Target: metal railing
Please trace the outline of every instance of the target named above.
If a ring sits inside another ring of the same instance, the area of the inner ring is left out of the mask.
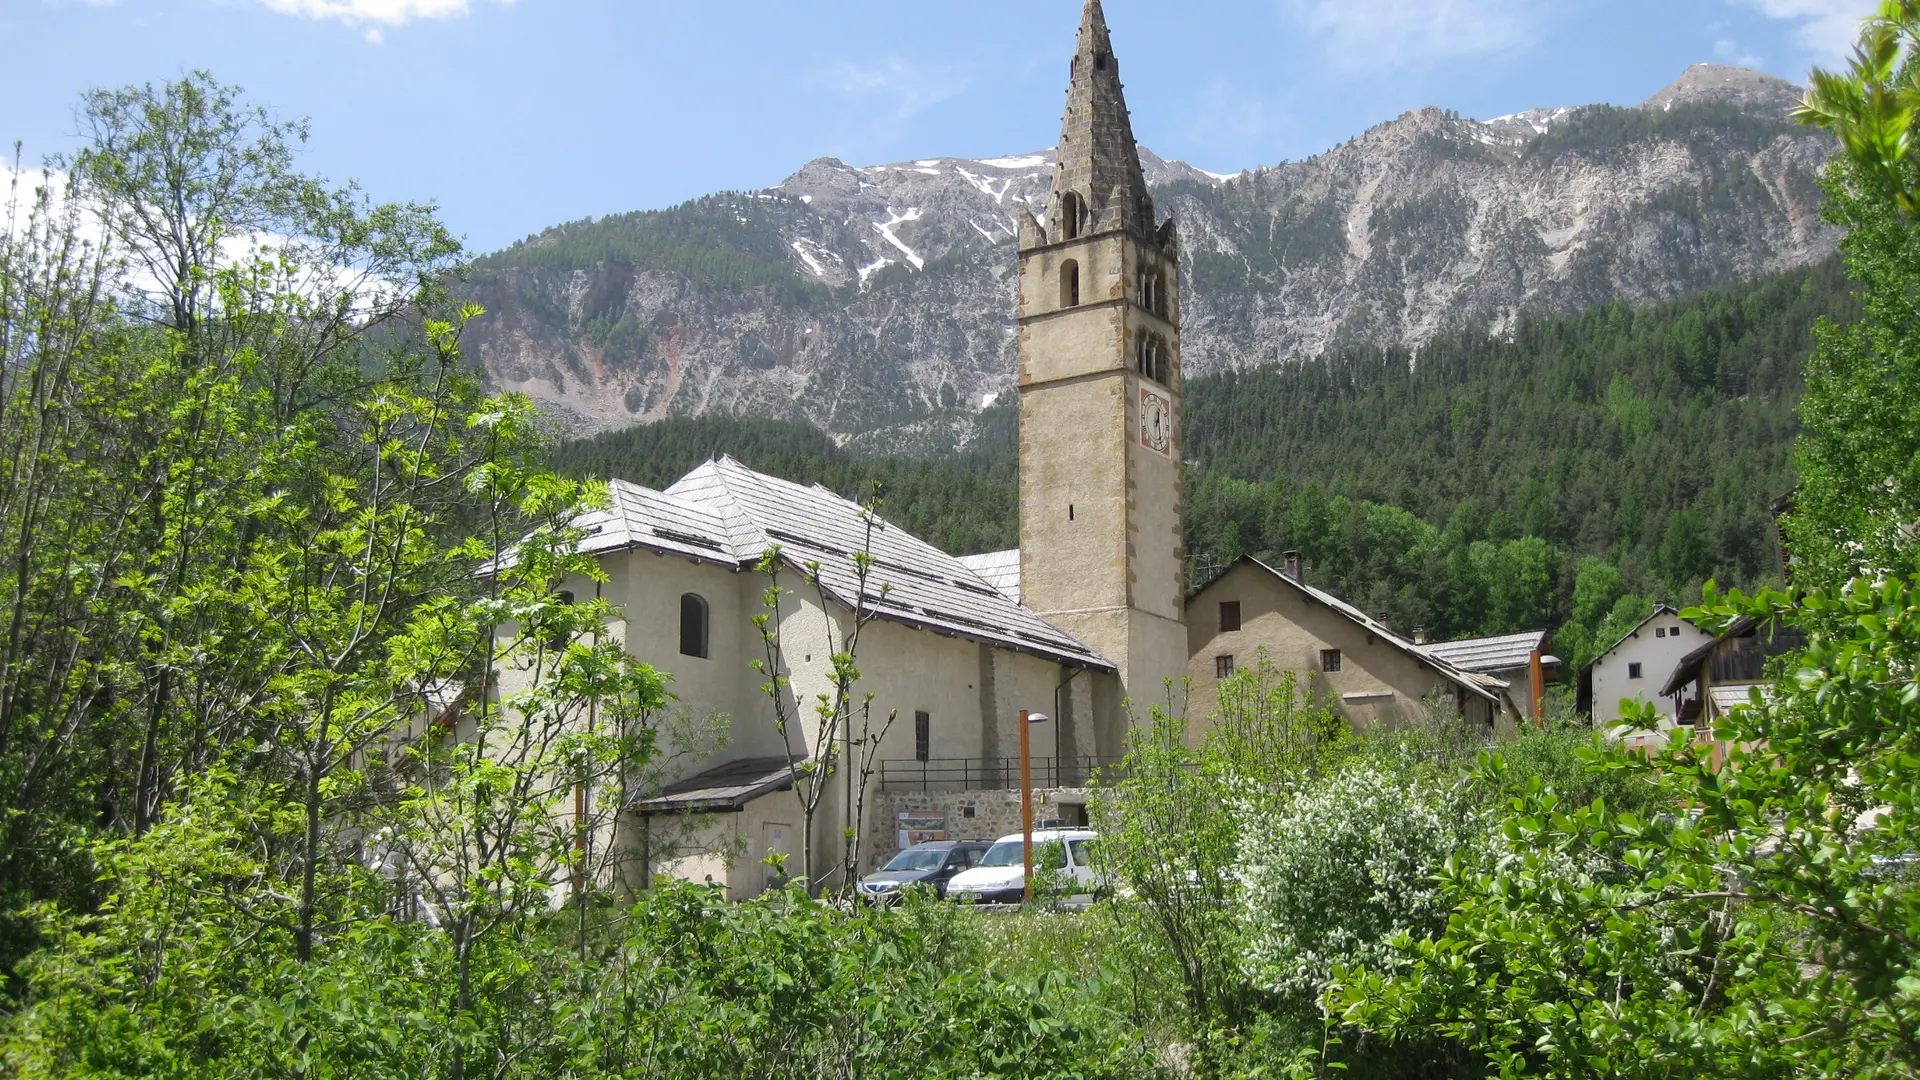
[[[1020,761],[1018,757],[984,758],[885,759],[879,764],[882,791],[944,792],[978,790],[1017,790],[1020,785]],[[1035,788],[1089,787],[1117,779],[1121,757],[1071,756],[1067,757],[1033,757],[1030,762],[1031,780]]]

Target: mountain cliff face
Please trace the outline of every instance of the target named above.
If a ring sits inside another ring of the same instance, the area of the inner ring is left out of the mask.
[[[1700,64],[1639,108],[1541,109],[1482,122],[1429,109],[1405,115],[1311,160],[1221,177],[1141,152],[1161,213],[1178,217],[1184,265],[1184,363],[1189,374],[1316,353],[1359,341],[1417,349],[1435,333],[1461,325],[1509,326],[1521,311],[1572,311],[1596,302],[1657,300],[1815,261],[1832,252],[1838,236],[1819,222],[1817,175],[1832,147],[1828,139],[1785,119],[1796,93],[1786,82],[1743,70]],[[719,413],[809,419],[830,431],[892,449],[964,443],[977,411],[1013,389],[1016,210],[1043,211],[1053,156],[1044,152],[987,160],[933,159],[864,169],[817,159],[773,190],[713,195],[675,208],[561,225],[479,261],[466,289],[489,313],[469,328],[468,346],[500,387],[525,390],[580,430],[603,430],[672,415]]]

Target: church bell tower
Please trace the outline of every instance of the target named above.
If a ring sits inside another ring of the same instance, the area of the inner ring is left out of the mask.
[[[1185,675],[1184,566],[1178,264],[1173,222],[1159,223],[1145,181],[1101,4],[1087,0],[1074,56],[1052,190],[1044,220],[1023,211],[1019,247],[1019,374],[1020,562],[1022,602],[1049,621],[1079,638],[1119,665],[1119,683],[1107,678],[1095,684],[1092,746],[1077,745],[1076,752],[1110,756],[1124,752],[1125,718],[1120,699],[1131,699],[1137,719],[1165,699],[1164,681]]]

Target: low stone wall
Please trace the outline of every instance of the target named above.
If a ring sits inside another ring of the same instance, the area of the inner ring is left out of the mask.
[[[958,792],[909,792],[881,793],[874,803],[862,865],[868,872],[882,865],[900,850],[899,834],[903,823],[919,828],[939,822],[947,839],[991,841],[1021,831],[1020,795],[1018,790],[978,790]],[[1057,821],[1076,826],[1086,823],[1087,788],[1035,789],[1032,794],[1035,824]]]

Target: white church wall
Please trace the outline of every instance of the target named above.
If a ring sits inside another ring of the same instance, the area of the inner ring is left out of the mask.
[[[626,620],[617,627],[630,654],[672,676],[667,688],[676,700],[673,706],[698,716],[721,714],[731,718],[731,744],[717,759],[775,755],[777,750],[760,751],[738,720],[755,704],[747,692],[753,682],[747,663],[757,645],[742,609],[752,598],[749,577],[720,566],[643,551],[635,551],[607,560],[606,598],[620,609]],[[681,597],[689,592],[706,600],[708,612],[708,656],[703,658],[680,653]]]
[[[800,827],[804,820],[798,798],[792,790],[772,792],[750,802],[738,812],[713,814],[693,820],[694,831],[683,838],[686,848],[699,853],[676,858],[656,858],[650,872],[654,880],[668,878],[724,885],[727,900],[747,900],[779,882],[779,875],[765,863],[770,848],[785,854],[784,873],[798,877],[805,869]],[[824,847],[815,847],[816,866],[822,870],[838,864],[841,854],[835,830]],[[664,830],[687,827],[683,819],[655,819],[655,827]]]

